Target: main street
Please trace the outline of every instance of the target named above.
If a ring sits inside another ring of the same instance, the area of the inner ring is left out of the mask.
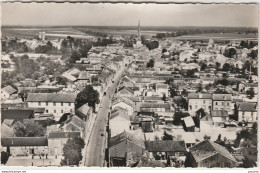
[[[97,118],[93,128],[86,154],[86,161],[84,165],[89,167],[92,166],[96,166],[101,167],[106,166],[105,163],[105,153],[107,137],[106,128],[108,121],[108,115],[110,107],[112,97],[115,92],[115,90],[120,79],[126,67],[124,65],[116,74],[114,78],[114,82],[110,82],[107,88],[106,95],[103,96],[100,108],[99,107]]]

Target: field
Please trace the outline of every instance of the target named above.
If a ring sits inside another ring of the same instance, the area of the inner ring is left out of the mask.
[[[26,28],[12,27],[10,28],[2,28],[1,32],[3,37],[8,36],[8,37],[27,38],[31,39],[37,37],[38,37],[39,32],[45,32],[46,37],[51,39],[60,38],[65,38],[68,36],[72,36],[76,38],[83,38],[88,37],[88,35],[84,33],[70,27],[59,27],[61,28],[51,27],[48,28],[44,27],[34,27]]]
[[[188,35],[177,37],[176,38],[176,39],[181,40],[209,40],[209,39],[226,41],[231,40],[256,40],[258,39],[258,35],[256,34],[248,34],[228,33],[211,33],[209,34],[202,34]]]
[[[31,39],[37,37],[38,37],[39,32],[45,32],[45,34],[48,39],[65,38],[68,36],[73,36],[71,37],[78,38],[87,39],[91,37],[90,35],[94,34],[101,33],[109,35],[122,36],[137,35],[137,26],[68,26],[46,27],[26,27],[14,26],[12,27],[2,27],[1,31],[3,37],[8,36],[8,37],[27,38]],[[203,32],[210,32],[206,34],[194,34],[177,37],[173,38],[180,40],[207,40],[211,39],[218,40],[257,40],[258,36],[257,34],[247,34],[243,33],[239,34],[239,33],[247,30],[244,28],[199,28]],[[191,34],[193,30],[194,31],[199,29],[197,28],[189,27],[171,27],[167,26],[157,27],[141,26],[141,34],[150,37],[155,35],[158,33],[170,32],[179,31],[190,31]],[[255,29],[251,29],[252,31]]]

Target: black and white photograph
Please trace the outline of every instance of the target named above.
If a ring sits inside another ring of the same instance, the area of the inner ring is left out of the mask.
[[[40,168],[46,167],[55,168],[148,168],[177,168],[181,169],[226,168],[241,169],[258,167],[258,47],[259,1],[234,3],[161,3],[151,2],[141,3],[96,1],[79,3],[62,2],[58,3],[52,2],[39,3],[32,1],[28,3],[2,1],[1,7],[1,167]]]

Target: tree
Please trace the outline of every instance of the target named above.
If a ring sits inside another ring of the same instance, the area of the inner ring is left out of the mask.
[[[169,134],[165,131],[164,132],[162,139],[163,140],[173,140],[173,136]]]
[[[238,121],[238,107],[236,103],[234,105],[234,112],[233,119],[237,121]]]
[[[225,50],[224,55],[225,56],[231,58],[235,55],[237,54],[237,53],[236,49],[232,47],[233,48],[229,48]]]
[[[68,81],[67,78],[58,76],[57,78],[56,76],[56,80],[59,85],[66,85]]]
[[[65,159],[61,160],[61,164],[62,166],[65,165],[79,165],[80,159],[81,161],[79,153],[75,150],[71,149],[72,150],[68,150],[65,154],[64,152],[64,158]]]
[[[248,88],[250,89],[246,91],[247,97],[251,99],[255,96],[254,88],[250,87],[252,88]]]
[[[238,166],[244,168],[249,168],[256,167],[257,166],[256,161],[246,156],[245,157],[242,162],[243,163]]]
[[[197,92],[201,92],[203,89],[201,82],[198,87]]]
[[[72,53],[72,54],[69,60],[70,63],[74,63],[78,60],[80,60],[81,56],[79,52],[74,50]]]
[[[195,72],[197,72],[197,69],[191,69],[193,70],[188,70],[186,74],[186,77],[190,78],[194,78],[195,76]]]
[[[176,112],[174,115],[174,119],[173,124],[176,125],[181,125],[182,123],[182,118],[189,116],[189,114],[187,113],[180,112]]]
[[[166,95],[164,93],[162,99],[164,101],[166,101]]]
[[[162,54],[168,51],[166,50],[168,49],[163,48],[162,50]]]
[[[203,64],[202,62],[200,70],[203,71],[207,68],[207,66],[204,62]]]
[[[85,144],[83,139],[78,137],[70,139],[69,138],[63,148],[64,158],[65,159],[61,161],[61,165],[79,165],[79,163],[82,158],[82,149],[83,149]]]
[[[230,71],[230,67],[231,67],[229,63],[225,63],[223,66],[222,70],[225,71]]]
[[[153,68],[154,66],[154,60],[152,59],[151,58],[147,64],[147,68]]]
[[[95,91],[91,85],[87,85],[80,93],[79,92],[76,98],[76,109],[77,109],[83,105],[87,103],[88,105],[88,106],[92,107],[95,112],[96,103],[97,105],[99,102],[99,94],[96,90]]]
[[[218,72],[220,69],[221,64],[218,62],[217,61],[215,67]]]
[[[258,50],[252,50],[250,54],[250,55],[253,59],[257,58],[258,54]]]
[[[178,96],[179,95],[175,88],[171,87],[169,90],[171,98],[175,97],[173,96]]]
[[[43,126],[31,119],[26,119],[22,121],[23,122],[17,121],[14,125],[14,132],[15,136],[20,137],[37,137],[44,136],[45,134],[45,128],[44,130]]]

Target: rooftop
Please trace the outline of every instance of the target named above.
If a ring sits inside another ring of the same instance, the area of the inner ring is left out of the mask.
[[[70,103],[74,103],[77,96],[76,94],[54,93],[29,93],[28,97],[27,98],[27,102],[57,102]]]
[[[48,146],[48,141],[46,137],[7,137],[5,138],[1,138],[1,142],[2,146]]]
[[[154,141],[146,141],[145,143],[146,149],[150,152],[186,152],[186,145],[184,141],[180,141],[166,140],[158,140]]]

